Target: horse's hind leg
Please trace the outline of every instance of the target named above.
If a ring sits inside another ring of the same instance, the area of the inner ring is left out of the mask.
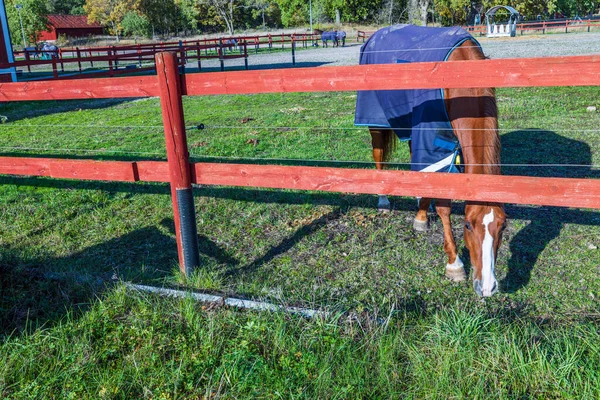
[[[432,199],[427,198],[418,198],[418,207],[419,209],[413,221],[413,227],[415,231],[421,232],[425,232],[429,230],[428,211],[430,207]],[[408,143],[411,159],[412,161],[412,141],[410,140],[406,143]]]
[[[417,231],[424,232],[429,230],[429,224],[428,217],[427,213],[431,203],[431,199],[427,198],[420,198],[418,201],[418,205],[419,209],[414,219],[413,224],[413,228]]]
[[[458,255],[455,241],[453,236],[450,217],[451,209],[451,200],[436,200],[436,210],[443,224],[444,234],[444,250],[449,258],[445,270],[445,276],[456,282],[462,281],[466,279],[466,274],[463,263]]]
[[[372,138],[373,156],[377,170],[384,170],[384,162],[386,155],[386,149],[390,147],[386,142],[387,140],[391,140],[387,135],[394,135],[393,131],[389,130],[370,129],[370,133]],[[390,201],[386,195],[378,195],[378,210],[382,212],[389,212],[391,209]]]

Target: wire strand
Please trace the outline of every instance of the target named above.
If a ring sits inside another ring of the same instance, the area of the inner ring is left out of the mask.
[[[351,164],[369,165],[372,166],[376,163],[372,161],[308,159],[292,158],[244,157],[216,156],[197,154],[190,154],[191,158],[195,158],[204,157],[209,159],[239,161],[257,161],[309,163]],[[47,148],[21,147],[0,147],[0,150],[41,151],[50,152],[75,152],[104,154],[115,153],[145,155],[162,156],[166,156],[166,153],[151,152],[138,152],[123,150],[102,150],[80,149],[52,148]],[[487,164],[483,163],[470,163],[468,164],[459,164],[462,166],[490,166],[530,168],[531,167],[539,167],[588,168],[593,169],[600,168],[600,164],[527,164],[515,163],[501,164],[491,163]],[[384,165],[389,166],[427,166],[430,164],[424,163],[398,162],[385,162]]]
[[[204,157],[213,159],[224,160],[270,161],[273,162],[294,162],[317,163],[350,164],[375,165],[374,161],[333,160],[304,159],[286,158],[266,158],[241,157],[213,156],[208,155],[190,154],[191,157]],[[600,164],[529,164],[513,163],[507,164],[499,163],[501,164],[492,163],[488,164],[482,163],[472,163],[470,164],[460,164],[460,166],[490,166],[513,167],[562,167],[585,168],[600,168]],[[382,165],[391,166],[409,166],[413,165],[424,166],[428,166],[431,164],[425,163],[397,162],[386,162]]]
[[[243,126],[233,125],[205,125],[204,129],[291,129],[333,130],[363,130],[369,128],[366,126],[334,127],[322,127],[300,126],[273,126],[263,125],[257,126],[247,125]],[[600,132],[600,129],[531,129],[509,128],[497,128],[498,131],[512,131],[516,130],[524,132],[595,132]],[[481,128],[448,128],[447,131],[488,131],[491,129]],[[398,131],[410,131],[414,128],[382,128],[385,129],[392,129]],[[428,128],[417,128],[420,130],[429,130],[442,131],[445,129],[433,128]],[[194,126],[185,129],[198,129]]]
[[[104,150],[82,149],[74,148],[70,149],[64,148],[45,148],[25,147],[19,146],[17,147],[0,147],[0,150],[9,150],[13,151],[17,150],[22,151],[34,151],[57,152],[71,152],[94,153],[100,154],[107,153],[137,154],[141,155],[166,156],[166,152],[164,153],[138,152],[123,150]]]

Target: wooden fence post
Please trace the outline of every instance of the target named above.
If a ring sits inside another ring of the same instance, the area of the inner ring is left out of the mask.
[[[81,56],[80,48],[76,47],[76,52],[78,63],[78,69],[80,74],[82,73]]]
[[[223,50],[222,39],[219,39],[218,51],[218,55],[220,64],[220,67],[221,71],[224,71],[224,62],[223,55],[224,57]]]
[[[63,50],[59,49],[56,51],[56,55],[60,62],[61,66],[61,72],[64,72],[64,65],[63,60],[62,51]]]
[[[58,79],[59,75],[58,76],[57,62],[56,57],[53,56],[55,55],[51,55],[52,68],[53,74],[54,79]]]
[[[296,65],[295,48],[295,41],[293,36],[292,35],[291,41],[292,59],[292,65],[294,66]]]
[[[113,68],[112,53],[110,49],[106,51],[108,52],[107,53],[109,68],[109,75],[111,78],[114,74],[113,73]]]
[[[31,64],[29,63],[30,59],[30,54],[28,50],[24,50],[25,59],[27,62],[27,67],[29,74],[31,71]]]
[[[118,58],[117,56],[118,52],[114,45],[113,47],[112,45],[112,53],[114,57],[114,65],[116,70],[118,70]]]
[[[180,61],[179,64],[180,73],[185,73],[186,57],[186,49],[184,46],[183,42],[180,40],[178,44],[179,50]]]
[[[160,99],[162,112],[170,179],[179,262],[181,272],[187,276],[200,264],[196,221],[192,187],[192,172],[190,166],[182,101],[182,93],[181,80],[178,71],[178,61],[175,53],[162,52],[155,55],[156,67],[160,90]]]
[[[199,41],[198,40],[197,49],[197,63],[198,71],[201,71],[202,68],[201,63],[201,46]]]

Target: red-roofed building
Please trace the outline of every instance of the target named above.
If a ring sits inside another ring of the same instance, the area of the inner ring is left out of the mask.
[[[103,26],[97,23],[89,24],[87,20],[87,16],[61,15],[48,15],[49,24],[48,25],[50,29],[41,33],[39,39],[43,41],[52,41],[57,39],[59,35],[64,35],[68,37],[83,37],[91,35],[103,35]]]

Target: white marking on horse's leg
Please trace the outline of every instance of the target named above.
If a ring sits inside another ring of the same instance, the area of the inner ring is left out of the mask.
[[[413,221],[413,229],[418,232],[427,232],[429,229],[429,222],[428,220],[422,221],[415,218]]]
[[[391,204],[387,196],[385,195],[379,195],[378,200],[378,207],[379,211],[385,212],[389,212],[391,209]]]
[[[454,263],[446,265],[446,271],[445,273],[446,277],[456,282],[464,281],[466,278],[466,274],[463,263],[458,254]]]
[[[494,242],[494,240],[489,231],[489,224],[494,221],[494,212],[492,208],[489,213],[484,216],[483,220],[483,224],[485,228],[485,234],[482,246],[482,269],[481,296],[488,297],[494,294],[497,290],[497,282],[495,276]]]

